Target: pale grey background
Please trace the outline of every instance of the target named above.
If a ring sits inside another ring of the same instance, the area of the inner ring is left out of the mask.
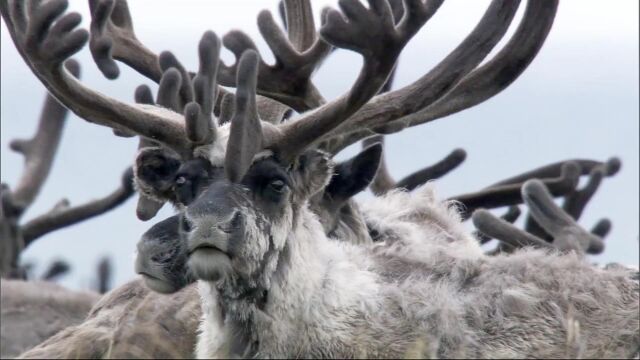
[[[554,28],[536,60],[518,80],[504,92],[475,108],[387,138],[387,152],[392,173],[398,178],[439,159],[457,146],[468,150],[468,159],[461,167],[436,184],[441,197],[474,190],[511,175],[551,162],[576,157],[603,160],[615,155],[622,159],[623,167],[618,176],[606,179],[580,221],[588,228],[603,216],[612,219],[614,227],[608,238],[606,253],[593,259],[599,262],[615,261],[638,266],[639,171],[638,54],[638,0],[622,0],[609,2],[578,0],[562,0]],[[197,69],[197,45],[200,35],[209,28],[221,36],[232,28],[244,29],[256,41],[267,59],[272,59],[257,30],[255,19],[259,10],[266,6],[266,1],[147,1],[135,0],[130,5],[139,39],[154,51],[172,50],[189,69]],[[110,130],[89,124],[73,116],[69,120],[53,171],[38,200],[25,216],[26,220],[47,210],[60,198],[68,197],[74,205],[108,193],[116,187],[122,171],[134,157],[137,140],[114,137]],[[135,198],[107,215],[46,235],[24,253],[24,259],[37,261],[39,273],[54,258],[70,259],[74,271],[61,282],[73,288],[86,288],[93,281],[95,264],[102,254],[110,254],[116,262],[115,286],[132,278],[135,244],[139,237],[154,221],[144,223],[135,218]],[[2,180],[14,185],[22,169],[22,158],[7,149],[11,138],[30,136],[35,129],[45,90],[19,58],[3,24],[1,32],[1,150]],[[458,44],[475,25],[489,1],[449,0],[409,45],[401,57],[396,86],[404,86],[426,72]],[[86,47],[77,57],[82,64],[82,80],[93,88],[120,99],[132,102],[134,88],[141,83],[153,84],[123,65],[117,82],[101,77]],[[328,99],[336,97],[348,88],[358,73],[360,57],[341,50],[332,56],[316,75],[315,81]],[[81,12],[84,18],[82,26],[89,28],[87,1],[71,0],[70,8]],[[156,219],[161,219],[173,213],[167,205]],[[314,1],[317,14],[322,6],[336,1]],[[229,62],[233,57],[226,51],[222,59]],[[341,158],[356,153],[352,147]],[[267,8],[276,12],[276,0]],[[371,195],[360,196],[364,201]]]

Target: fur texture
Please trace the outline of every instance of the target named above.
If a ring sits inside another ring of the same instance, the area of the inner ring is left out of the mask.
[[[93,308],[83,323],[76,326],[70,326],[32,349],[22,354],[19,358],[192,358],[195,346],[197,324],[201,314],[199,299],[194,285],[186,287],[179,292],[169,295],[165,295],[152,292],[146,287],[141,279],[136,279],[106,294]]]
[[[40,281],[28,281],[0,279],[1,292],[1,325],[0,358],[12,358],[33,347],[67,327],[80,324],[86,316],[89,311],[99,298],[99,294],[87,291],[72,291],[50,282]]]
[[[474,240],[464,231],[452,204],[436,201],[430,188],[420,189],[422,203],[408,203],[412,198],[402,193],[395,193],[378,200],[386,205],[378,207],[375,202],[366,208],[367,220],[392,236],[386,242],[366,247],[328,240],[317,217],[303,205],[285,217],[289,224],[275,224],[269,235],[276,246],[277,254],[271,253],[269,270],[259,274],[260,284],[267,291],[262,303],[240,295],[244,289],[238,286],[238,280],[199,281],[203,304],[203,320],[197,350],[198,357],[205,358],[237,355],[263,357],[404,357],[417,348],[440,357],[536,357],[563,358],[569,356],[598,357],[628,357],[636,352],[640,344],[639,285],[627,269],[604,270],[591,265],[575,255],[564,255],[528,249],[506,256],[486,257],[472,245]],[[228,343],[239,338],[246,342],[241,347],[230,347]],[[256,228],[247,236],[261,238],[265,235]],[[257,255],[267,253],[254,248]]]

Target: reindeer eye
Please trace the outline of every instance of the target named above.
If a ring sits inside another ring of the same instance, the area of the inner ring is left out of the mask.
[[[278,193],[280,193],[284,191],[285,186],[285,182],[281,180],[277,179],[270,182],[269,186],[270,186],[272,190]]]
[[[184,176],[180,176],[175,180],[176,185],[180,186],[184,185],[187,181],[185,177]]]

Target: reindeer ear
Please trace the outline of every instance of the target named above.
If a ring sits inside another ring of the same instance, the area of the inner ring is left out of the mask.
[[[135,167],[135,176],[139,189],[144,193],[152,195],[165,192],[171,189],[172,183],[181,163],[178,157],[167,150],[156,147],[151,148],[143,148],[137,155]]]
[[[378,169],[380,163],[382,152],[382,147],[379,142],[368,147],[353,158],[336,165],[333,176],[325,190],[325,198],[329,198],[334,202],[342,203],[366,188],[374,178]]]

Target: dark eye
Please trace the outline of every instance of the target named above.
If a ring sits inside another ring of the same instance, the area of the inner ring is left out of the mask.
[[[285,186],[285,182],[281,180],[278,179],[276,180],[271,181],[269,185],[272,190],[278,193],[280,193],[284,191]]]
[[[187,180],[184,176],[180,176],[175,180],[175,184],[178,186],[184,186],[182,185],[186,184]]]

